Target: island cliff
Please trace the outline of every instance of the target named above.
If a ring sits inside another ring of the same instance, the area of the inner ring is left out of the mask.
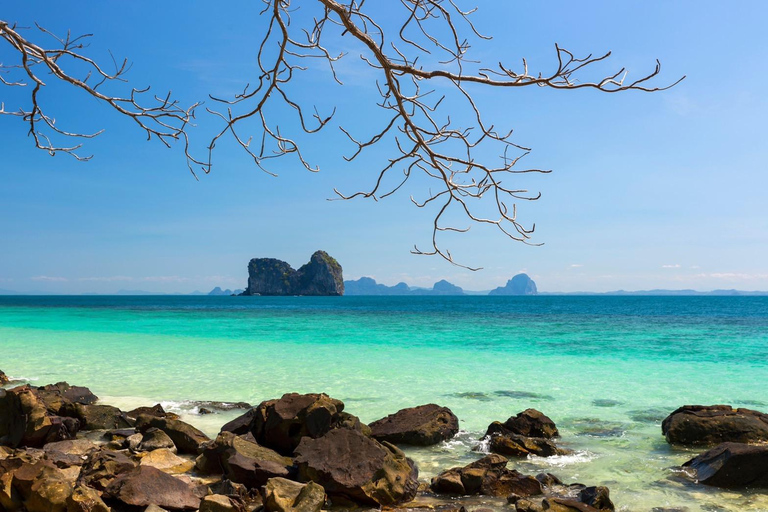
[[[324,251],[316,251],[308,263],[295,270],[286,262],[271,258],[255,258],[250,261],[248,267],[248,286],[242,295],[258,295],[281,296],[303,295],[316,296],[340,296],[344,294],[344,285],[341,265]]]
[[[506,283],[505,287],[499,287],[489,292],[489,295],[538,295],[536,284],[527,274],[522,273],[516,275]]]

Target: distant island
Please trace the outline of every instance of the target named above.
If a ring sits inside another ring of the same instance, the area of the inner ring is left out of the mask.
[[[346,295],[360,296],[364,295],[373,296],[397,296],[412,295],[449,296],[484,295],[484,292],[469,292],[445,280],[437,281],[431,289],[411,287],[403,282],[390,286],[378,283],[371,277],[363,277],[357,280],[344,281]],[[509,280],[505,287],[499,287],[486,294],[492,295],[534,295],[538,294],[535,282],[526,274],[520,273]]]
[[[318,250],[312,255],[309,262],[295,271],[287,262],[272,258],[255,258],[250,261],[248,267],[248,285],[241,295],[248,296],[258,295],[271,296],[339,296],[344,294],[344,283],[341,265],[325,251]]]
[[[223,290],[217,286],[206,295],[211,296],[224,296],[241,295],[245,290],[239,289],[234,290],[227,289]]]

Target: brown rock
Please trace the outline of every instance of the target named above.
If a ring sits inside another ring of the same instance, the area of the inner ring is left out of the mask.
[[[249,488],[258,488],[265,484],[271,477],[293,477],[293,460],[265,447],[229,432],[221,432],[215,442],[206,446],[203,452],[197,460],[197,466],[200,471],[207,473],[222,474],[230,481],[244,485]]]
[[[560,435],[554,421],[539,411],[534,409],[526,409],[526,410],[506,420],[503,426],[513,433],[528,437],[551,439]]]
[[[179,457],[170,450],[165,448],[161,448],[145,454],[140,461],[140,466],[150,466],[170,474],[179,474],[191,471],[195,466],[195,461]]]
[[[164,409],[161,404],[157,404],[151,407],[140,407],[124,413],[129,418],[135,421],[139,415],[144,415],[156,417],[161,418],[178,419],[178,416],[172,413],[167,413]]]
[[[452,468],[440,474],[432,479],[431,488],[434,492],[449,494],[459,494],[464,495],[477,494],[493,496],[508,496],[514,494],[521,497],[540,495],[542,491],[542,485],[535,477],[523,475],[516,471],[506,469],[507,459],[501,455],[491,454],[464,467]]]
[[[30,489],[30,494],[24,502],[27,512],[67,512],[67,502],[73,491],[73,486],[71,482],[66,481],[53,478],[41,478],[34,482]]]
[[[171,438],[162,430],[155,428],[150,428],[145,431],[140,442],[135,449],[138,451],[151,451],[159,449],[167,449],[176,454],[177,449]]]
[[[262,494],[264,506],[267,512],[320,512],[324,505],[326,496],[323,487],[313,482],[304,484],[281,478],[271,478],[262,489]]]
[[[104,450],[91,453],[81,471],[79,481],[83,484],[94,488],[98,490],[104,490],[120,475],[133,469],[138,465],[135,461],[122,453],[112,451]]]
[[[413,499],[418,489],[418,472],[412,462],[396,447],[386,442],[382,444],[355,430],[343,429],[335,429],[318,438],[304,437],[295,451],[300,480],[307,482],[313,481],[321,485],[330,496],[338,495],[362,504],[389,506]]]
[[[244,510],[244,507],[234,500],[227,496],[214,494],[206,496],[202,499],[199,512],[240,512]]]
[[[433,445],[453,437],[459,430],[458,418],[454,415],[450,409],[433,404],[428,404],[412,408],[403,409],[397,412],[370,424],[372,437],[380,441],[385,441],[397,444],[401,444],[425,446]]]
[[[67,499],[67,512],[110,512],[110,509],[102,500],[98,492],[91,488],[81,485],[76,487],[72,493]]]
[[[1,370],[0,371],[0,386],[5,385],[10,383],[10,380],[5,373]]]
[[[223,429],[245,433],[244,430],[251,432],[258,443],[275,450],[284,455],[291,455],[303,437],[317,438],[334,428],[341,422],[354,423],[350,415],[343,415],[344,403],[325,394],[306,394],[290,393],[284,395],[279,399],[262,402],[259,406],[226,425]],[[248,427],[244,425],[250,420]]]
[[[728,442],[711,449],[688,461],[683,465],[696,470],[698,482],[707,485],[728,488],[768,488],[768,446],[755,446],[739,443]]]
[[[0,444],[13,447],[24,446],[39,447],[47,443],[74,438],[79,426],[77,421],[51,414],[46,405],[37,395],[31,387],[27,385],[8,390],[0,389]]]
[[[201,501],[194,493],[191,486],[155,468],[146,466],[141,466],[121,475],[111,483],[105,491],[104,496],[117,500],[127,505],[141,507],[154,505],[171,510],[195,510],[199,508]]]
[[[662,432],[669,443],[685,445],[713,445],[725,442],[754,443],[768,441],[768,415],[748,409],[735,409],[727,405],[714,405],[712,406],[684,406],[674,411],[662,423]]]
[[[489,447],[492,452],[515,457],[525,457],[530,454],[547,457],[546,456],[560,455],[570,453],[570,451],[562,448],[557,447],[553,441],[547,438],[539,437],[528,437],[512,432],[499,422],[493,422],[488,428],[485,436],[489,438]]]
[[[85,405],[78,403],[65,404],[61,408],[61,413],[66,416],[77,418],[80,422],[81,430],[103,430],[120,429],[132,427],[130,422],[118,408],[107,405]]]
[[[198,455],[205,444],[211,441],[204,433],[192,426],[182,421],[165,418],[161,418],[144,415],[140,415],[136,420],[136,429],[143,433],[148,431],[151,428],[156,428],[165,432],[173,442],[179,453],[184,453]]]

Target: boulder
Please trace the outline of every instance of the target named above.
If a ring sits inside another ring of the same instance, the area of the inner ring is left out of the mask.
[[[27,385],[8,390],[0,389],[0,444],[12,447],[22,446],[39,447],[47,443],[74,438],[79,428],[79,422],[74,419],[61,417],[50,412],[48,408],[31,387]]]
[[[177,449],[171,438],[164,431],[157,428],[149,428],[143,434],[140,441],[136,447],[136,451],[151,451],[161,449],[167,449],[176,454]]]
[[[98,490],[104,490],[120,475],[125,473],[135,468],[137,464],[134,460],[122,453],[106,450],[101,450],[90,454],[80,473],[79,483],[92,487]]]
[[[127,417],[135,422],[139,415],[146,415],[160,418],[179,419],[176,414],[166,412],[160,403],[151,407],[143,406],[124,413],[126,417]]]
[[[506,496],[515,495],[522,497],[533,496],[542,494],[543,490],[542,484],[534,477],[524,475],[514,470],[510,470],[506,468],[508,460],[501,455],[491,454],[464,467],[452,468],[433,478],[430,487],[435,492],[447,494],[470,495]]]
[[[250,432],[258,443],[275,450],[284,455],[291,455],[303,437],[318,438],[334,428],[351,428],[361,431],[368,431],[367,427],[363,426],[356,417],[343,412],[344,403],[325,394],[306,394],[290,393],[284,395],[279,399],[266,401],[224,426],[222,430],[242,434]]]
[[[182,421],[166,418],[162,418],[145,415],[139,415],[136,421],[136,429],[143,433],[147,432],[151,428],[156,428],[161,430],[167,434],[173,442],[179,453],[184,453],[196,455],[200,453],[204,445],[212,441],[204,433],[192,426]]]
[[[77,403],[83,405],[90,405],[94,404],[98,401],[98,397],[94,394],[88,388],[79,386],[72,386],[65,382],[60,382],[55,384],[51,384],[40,387],[33,388],[38,396],[45,402],[53,414],[60,414],[60,409],[63,404],[70,403]]]
[[[560,436],[554,421],[536,409],[529,408],[506,420],[503,424],[505,428],[514,433],[522,436],[551,439]]]
[[[242,484],[251,489],[263,486],[272,477],[290,477],[294,476],[293,460],[247,439],[237,436],[230,432],[222,432],[217,438],[215,442],[207,445],[197,460],[197,467],[202,472],[212,474],[221,474],[232,482]]]
[[[64,405],[59,409],[62,415],[79,419],[81,430],[103,430],[122,429],[132,427],[132,424],[119,408],[107,405],[85,405],[78,403],[69,403]]]
[[[262,489],[263,502],[266,512],[320,512],[324,505],[326,496],[323,487],[312,481],[304,484],[281,478],[271,478]]]
[[[683,465],[695,469],[698,482],[707,485],[726,488],[768,488],[768,446],[756,446],[739,443],[726,442],[688,461]]]
[[[5,385],[10,383],[10,380],[5,373],[1,370],[0,371],[0,386]]]
[[[71,482],[61,479],[43,477],[35,481],[30,488],[29,495],[24,502],[27,512],[67,512],[68,501],[73,492],[73,485]]]
[[[166,448],[162,448],[146,453],[140,460],[140,465],[153,467],[170,474],[178,474],[185,473],[192,470],[195,466],[195,462],[178,456],[170,450]]]
[[[376,441],[355,430],[347,429],[335,429],[318,438],[304,437],[295,451],[300,480],[306,482],[312,481],[321,485],[329,495],[343,497],[358,503],[376,506],[388,506],[412,500],[418,489],[418,471],[412,461],[393,445]]]
[[[378,441],[385,441],[396,444],[427,446],[432,445],[451,438],[459,432],[459,423],[457,418],[450,409],[433,404],[429,404],[411,408],[403,409],[397,412],[370,424],[371,436]]]
[[[713,445],[725,442],[752,443],[768,441],[768,415],[750,409],[734,409],[729,405],[693,406],[688,405],[676,410],[662,421],[662,432],[669,443],[684,445]]]
[[[529,455],[547,456],[560,455],[569,453],[571,451],[557,447],[552,440],[542,437],[528,437],[512,432],[499,422],[495,422],[488,426],[484,439],[488,439],[490,451],[508,456],[519,457],[525,457]]]
[[[200,506],[199,512],[244,512],[244,508],[236,501],[225,495],[214,494],[203,497]]]
[[[105,504],[96,490],[85,486],[80,485],[75,487],[72,493],[67,499],[67,512],[110,512],[110,508]]]
[[[610,492],[608,488],[603,486],[591,486],[583,489],[579,492],[578,499],[581,502],[601,511],[614,511],[615,507],[610,498]]]
[[[150,505],[155,505],[170,510],[197,510],[202,500],[194,494],[192,486],[155,468],[147,466],[140,466],[119,476],[107,487],[103,497],[116,500],[126,505],[137,507],[146,507]]]

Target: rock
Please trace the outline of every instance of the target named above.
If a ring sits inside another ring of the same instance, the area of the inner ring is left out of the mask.
[[[592,486],[584,488],[580,492],[578,498],[579,501],[601,511],[614,511],[615,507],[613,503],[610,499],[610,492],[608,488],[603,486]]]
[[[104,490],[120,475],[134,469],[138,465],[134,460],[122,453],[118,452],[104,450],[91,453],[81,471],[79,481],[83,484],[94,488],[98,490]]]
[[[143,507],[154,505],[171,510],[198,510],[202,500],[194,494],[192,486],[153,467],[141,466],[121,475],[111,483],[105,491],[104,496],[121,502],[129,506]]]
[[[326,496],[323,487],[314,482],[304,484],[281,478],[271,478],[262,489],[263,502],[266,512],[320,512],[324,505]]]
[[[145,415],[155,417],[163,418],[178,419],[177,415],[171,413],[167,413],[164,409],[161,404],[157,404],[151,407],[140,407],[124,413],[126,417],[127,417],[135,421],[139,415]]]
[[[136,421],[136,429],[143,433],[147,432],[150,428],[156,428],[161,430],[166,433],[173,442],[179,453],[184,453],[196,455],[200,453],[204,445],[211,441],[204,433],[192,426],[182,421],[166,418],[161,418],[145,415],[139,415]]]
[[[715,405],[713,406],[684,406],[674,411],[662,423],[662,432],[669,443],[685,445],[712,445],[724,442],[755,443],[768,441],[768,415],[748,409],[735,409],[727,405]]]
[[[150,450],[140,450],[139,447],[143,441],[144,437],[141,433],[135,433],[125,438],[120,447],[127,447],[131,452],[146,451]],[[176,453],[175,446],[174,444],[174,453]]]
[[[344,281],[345,291],[345,295],[411,295],[411,288],[405,283],[401,282],[394,286],[387,286],[376,282],[373,278],[367,277],[362,277],[358,280]]]
[[[418,489],[418,471],[413,463],[396,447],[386,442],[382,444],[356,430],[344,429],[335,429],[316,439],[309,437],[303,438],[295,451],[300,480],[305,482],[313,481],[321,485],[329,495],[339,495],[361,504],[388,506],[412,500]]]
[[[503,425],[513,433],[528,437],[534,437],[550,439],[560,436],[554,421],[536,409],[526,409],[526,410],[506,420]]]
[[[695,469],[698,483],[719,487],[730,488],[740,488],[744,487],[757,488],[768,488],[768,446],[755,446],[739,443],[726,442],[686,462],[684,466]]]
[[[506,468],[508,460],[501,455],[491,454],[464,467],[458,468],[452,468],[440,474],[432,479],[431,488],[434,492],[449,494],[469,495],[476,494],[492,496],[509,496],[513,494],[522,497],[534,496],[542,494],[542,485],[535,477],[524,475],[514,470],[510,470]]]
[[[56,452],[69,455],[74,455],[80,457],[85,456],[94,451],[98,450],[98,446],[89,440],[85,439],[73,439],[46,444],[43,449],[46,454],[48,454]]]
[[[12,447],[22,446],[39,447],[47,443],[74,438],[80,425],[77,420],[65,418],[52,414],[46,405],[30,386],[26,385],[8,390],[0,389],[0,444]]]
[[[484,438],[489,439],[489,449],[493,452],[508,456],[519,457],[525,457],[531,454],[545,457],[570,453],[570,451],[556,446],[554,442],[549,439],[541,437],[527,437],[515,433],[509,430],[502,424],[498,422],[493,422],[488,428]]]
[[[515,295],[519,296],[524,295],[537,295],[537,288],[535,283],[526,273],[522,273],[516,275],[506,283],[505,287],[499,287],[489,292],[489,295]]]
[[[343,413],[344,403],[325,394],[304,394],[290,393],[284,395],[279,399],[262,402],[259,406],[224,426],[222,430],[243,434],[250,431],[257,443],[275,450],[284,455],[291,455],[303,437],[318,438],[332,429],[340,427],[351,428],[361,431],[367,430],[356,417]]]
[[[76,418],[80,421],[80,425],[81,430],[106,430],[127,428],[133,426],[119,408],[107,405],[83,405],[79,403],[72,403],[62,406],[61,411],[63,415]]]
[[[177,453],[177,448],[170,437],[164,431],[157,428],[149,428],[144,433],[137,447],[136,451],[152,451],[160,449],[168,449],[173,453]]]
[[[244,509],[237,502],[233,501],[230,497],[222,495],[213,494],[203,497],[200,507],[199,512],[240,512]]]
[[[432,445],[451,438],[459,432],[459,425],[458,418],[452,413],[450,409],[433,404],[429,404],[412,408],[404,409],[370,424],[372,438],[373,437],[379,441],[385,441],[397,444],[403,444],[425,446]]]
[[[258,488],[265,484],[272,477],[290,477],[294,476],[293,465],[293,460],[274,451],[229,432],[222,432],[217,438],[215,442],[206,446],[202,454],[197,460],[197,467],[201,472],[213,474],[222,474],[230,481],[244,485],[249,488]]]
[[[105,504],[96,490],[85,486],[80,485],[74,488],[72,493],[67,499],[67,512],[110,512],[110,508]]]
[[[431,295],[465,295],[462,288],[451,283],[446,280],[441,280],[433,284],[433,288],[431,291]]]
[[[581,502],[576,500],[565,498],[547,498],[543,500],[543,510],[550,512],[597,512],[597,509]]]
[[[1,370],[0,371],[0,386],[5,385],[10,383],[10,380],[5,373]]]
[[[53,408],[59,401],[76,403],[84,405],[90,405],[95,404],[99,398],[86,387],[76,386],[72,386],[65,382],[58,383],[35,388],[36,392],[45,402],[51,404]],[[57,408],[51,412],[58,413],[59,411]]]
[[[140,465],[153,467],[170,474],[178,474],[185,473],[192,470],[195,466],[195,461],[180,457],[170,450],[166,448],[162,448],[147,453],[140,459]]]
[[[323,251],[317,251],[312,256],[309,262],[296,271],[286,262],[270,258],[255,258],[250,261],[248,267],[249,278],[247,287],[242,295],[286,295],[339,296],[344,294],[344,285],[342,273],[342,268],[336,260]]]
[[[66,512],[68,500],[73,492],[73,486],[71,482],[52,478],[41,478],[34,482],[30,489],[30,494],[24,502],[24,504],[28,512]]]

